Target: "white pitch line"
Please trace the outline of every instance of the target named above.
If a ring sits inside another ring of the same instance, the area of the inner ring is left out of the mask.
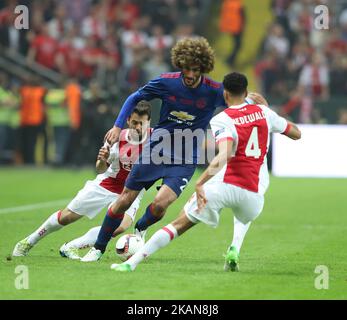
[[[36,209],[47,208],[57,206],[66,205],[70,199],[63,199],[59,200],[47,202],[44,202],[27,205],[20,206],[14,207],[4,208],[0,208],[0,214],[15,213],[17,212],[28,211]]]

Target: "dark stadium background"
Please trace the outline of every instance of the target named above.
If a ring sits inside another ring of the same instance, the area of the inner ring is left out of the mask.
[[[250,79],[250,90],[262,93],[276,111],[299,123],[310,123],[347,124],[347,35],[346,0],[329,1],[329,30],[317,30],[314,26],[314,8],[325,1],[267,1],[257,2],[233,0],[234,6],[228,7],[226,1],[192,0],[155,0],[141,1],[107,0],[100,1],[90,0],[67,1],[43,0],[29,1],[1,0],[0,8],[0,164],[18,165],[22,164],[47,165],[92,165],[106,131],[111,127],[126,96],[160,73],[173,70],[170,61],[170,49],[175,40],[188,36],[205,35],[215,48],[217,62],[212,77],[220,81],[225,73],[231,70],[245,72]],[[33,107],[24,97],[22,88],[40,87],[47,90],[38,103],[44,115],[34,122],[23,118],[25,104],[25,113],[33,112]],[[29,7],[29,30],[15,30],[14,23],[17,16],[13,9],[20,4]],[[155,101],[153,111],[153,126],[158,119],[160,101]],[[316,61],[315,67],[311,68],[311,61]]]

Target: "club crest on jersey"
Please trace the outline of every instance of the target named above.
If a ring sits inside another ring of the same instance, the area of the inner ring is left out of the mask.
[[[133,165],[134,164],[130,162],[128,163],[121,163],[123,169],[127,171],[131,171]]]
[[[202,109],[206,107],[207,105],[207,101],[203,98],[201,98],[196,101],[196,106],[198,109]]]

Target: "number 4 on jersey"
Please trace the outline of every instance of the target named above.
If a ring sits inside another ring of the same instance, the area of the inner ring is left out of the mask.
[[[254,127],[249,138],[245,151],[246,156],[249,157],[253,157],[257,159],[261,156],[261,149],[259,148],[258,135],[258,127]]]

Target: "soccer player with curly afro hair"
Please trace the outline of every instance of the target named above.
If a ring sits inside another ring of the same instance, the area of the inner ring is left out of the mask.
[[[149,101],[156,98],[162,101],[159,121],[152,133],[150,143],[144,146],[139,160],[133,167],[126,181],[125,186],[121,195],[108,210],[94,247],[81,260],[86,262],[99,260],[104,252],[113,232],[120,224],[122,215],[131,205],[142,189],[148,189],[156,182],[162,179],[161,186],[153,200],[146,209],[143,215],[137,222],[135,226],[135,233],[143,238],[148,227],[160,220],[165,214],[167,209],[179,196],[189,182],[195,171],[199,158],[199,153],[206,129],[217,107],[226,107],[223,92],[223,85],[205,76],[205,74],[210,72],[214,69],[215,58],[213,50],[206,39],[202,37],[195,38],[185,38],[177,42],[172,49],[171,54],[172,65],[180,71],[165,73],[150,81],[127,98],[118,116],[113,128],[109,130],[105,138],[111,145],[118,140],[120,132],[124,126],[127,118],[138,101],[143,100]],[[166,230],[171,236],[176,230]]]

